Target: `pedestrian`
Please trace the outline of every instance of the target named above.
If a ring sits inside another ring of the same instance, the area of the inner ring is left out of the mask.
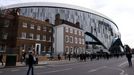
[[[26,54],[25,52],[23,53],[22,54],[21,59],[21,63],[25,62],[25,58]]]
[[[34,70],[33,66],[34,62],[34,58],[32,52],[30,52],[28,61],[28,65],[29,69],[28,67],[27,75],[29,75],[30,70],[31,71],[31,75],[34,75]]]
[[[58,56],[58,60],[61,60],[61,57],[59,53]]]
[[[36,63],[34,64],[38,64],[38,54],[36,54],[35,57]]]
[[[28,65],[29,55],[30,54],[26,53],[25,58],[25,64]]]
[[[69,52],[68,56],[70,62],[71,59],[71,54]]]
[[[0,57],[0,62],[2,63],[2,67],[4,65],[3,62],[3,54],[1,52]]]
[[[125,45],[126,55],[128,61],[129,67],[132,67],[132,61],[131,58],[132,60],[132,55],[131,48],[127,45]]]

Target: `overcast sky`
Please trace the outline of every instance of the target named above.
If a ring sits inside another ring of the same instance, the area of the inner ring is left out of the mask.
[[[134,5],[132,0],[0,0],[0,6],[2,6],[11,4],[26,2],[36,2],[34,1],[39,2],[39,1],[48,2],[52,2],[63,3],[76,5],[92,9],[93,10],[97,11],[107,16],[113,20],[117,25],[119,28],[120,33],[121,31],[121,39],[123,43],[123,44],[127,44],[134,48],[134,27],[133,29],[134,25],[133,27],[134,23]]]

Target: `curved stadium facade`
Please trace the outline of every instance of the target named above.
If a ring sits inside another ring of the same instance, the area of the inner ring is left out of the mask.
[[[86,49],[90,49],[90,45],[92,48],[94,47],[108,50],[114,53],[115,52],[119,52],[117,51],[112,51],[114,46],[114,50],[118,47],[119,49],[122,45],[122,43],[120,39],[121,39],[121,35],[119,31],[118,26],[110,19],[106,16],[102,14],[89,9],[77,6],[63,4],[55,3],[41,3],[35,2],[37,3],[23,3],[15,4],[3,7],[3,9],[7,10],[18,9],[18,15],[31,18],[38,20],[39,20],[43,21],[47,19],[51,25],[56,26],[56,24],[55,20],[57,19],[55,17],[58,13],[59,15],[61,20],[63,20],[71,23],[72,24],[80,23],[79,24],[80,29],[84,31],[85,35],[85,41],[84,41],[86,46],[85,47]],[[51,49],[53,49],[52,47]]]

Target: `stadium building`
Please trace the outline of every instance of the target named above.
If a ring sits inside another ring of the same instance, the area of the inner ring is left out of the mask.
[[[16,15],[30,18],[33,20],[37,20],[41,22],[45,20],[49,20],[50,25],[51,25],[53,26],[52,30],[53,35],[52,40],[53,45],[49,47],[52,47],[50,48],[45,48],[47,49],[51,49],[50,52],[53,52],[54,55],[57,50],[56,44],[57,44],[56,34],[55,36],[57,30],[56,30],[59,25],[63,24],[67,24],[62,26],[63,27],[67,25],[71,25],[69,27],[74,25],[76,28],[78,27],[80,28],[76,30],[82,31],[84,34],[84,39],[82,36],[82,40],[84,40],[85,48],[85,50],[83,49],[84,51],[89,52],[96,52],[100,50],[102,50],[108,52],[115,53],[122,52],[122,50],[121,50],[123,46],[121,40],[121,34],[120,34],[118,26],[109,18],[106,16],[100,13],[87,8],[85,8],[78,6],[64,4],[58,3],[40,2],[32,2],[28,3],[21,3],[5,6],[0,8],[4,9],[3,13],[5,14],[11,12],[11,11],[15,11]],[[4,48],[2,44],[2,41],[0,41],[1,46],[1,50]],[[39,43],[38,43],[35,45],[41,47]],[[40,36],[44,37],[41,34],[43,33],[40,33]],[[75,35],[75,29],[73,32],[74,32]],[[33,36],[32,34],[29,35]],[[56,16],[59,15],[59,17]],[[20,46],[16,47],[19,48],[19,47]],[[38,48],[41,49],[42,49],[43,48]],[[14,21],[16,20],[11,20]],[[38,25],[37,22],[36,24]],[[5,37],[7,36],[6,34]],[[70,48],[73,49],[75,48]],[[79,26],[77,26],[78,24]],[[48,26],[50,27],[52,26]],[[63,33],[62,35],[64,35]],[[80,35],[79,37],[81,37]],[[43,47],[45,47],[44,45]],[[39,50],[41,51],[43,50]],[[10,16],[9,17],[10,19]]]

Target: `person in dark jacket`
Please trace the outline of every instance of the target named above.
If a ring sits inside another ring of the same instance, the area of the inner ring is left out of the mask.
[[[31,71],[31,75],[34,75],[34,68],[33,70],[34,58],[32,52],[30,52],[28,62],[29,69],[28,67],[27,75],[29,75],[30,69]]]
[[[129,65],[129,67],[132,67],[132,59],[131,61],[132,57],[131,48],[127,45],[125,45],[126,55]]]

